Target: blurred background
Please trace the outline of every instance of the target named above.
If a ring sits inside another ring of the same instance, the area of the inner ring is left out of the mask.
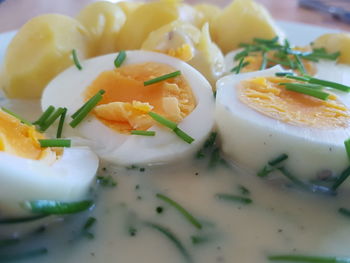
[[[350,24],[343,22],[339,18],[350,21],[350,0],[287,0],[255,0],[266,6],[274,18],[279,20],[299,22],[348,31],[350,31]],[[40,14],[47,13],[59,13],[74,16],[83,7],[87,4],[95,0],[61,0],[57,1],[53,0],[0,0],[0,32],[10,31],[18,28],[31,18]],[[207,0],[185,0],[186,3],[194,4],[202,2],[206,2],[218,5],[224,7],[232,1],[230,0],[217,0],[213,1]],[[117,0],[111,0],[111,2],[117,2]]]

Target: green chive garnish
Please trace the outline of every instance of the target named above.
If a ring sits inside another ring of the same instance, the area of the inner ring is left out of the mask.
[[[277,43],[278,39],[279,39],[277,35],[276,37],[275,37],[271,39],[270,39],[254,38],[253,41],[260,44],[273,44]]]
[[[267,257],[271,261],[288,262],[292,263],[294,262],[309,263],[350,263],[350,258],[340,257],[332,257],[326,256],[328,257],[315,256],[286,254],[283,254],[279,255],[272,255]]]
[[[74,128],[87,116],[90,112],[102,99],[102,94],[104,94],[104,92],[105,91],[101,90],[100,91],[85,103],[77,112],[72,115],[73,120],[70,122],[70,126]]]
[[[164,126],[165,126],[173,130],[175,130],[176,127],[177,129],[177,125],[176,123],[169,120],[158,114],[154,112],[149,112],[148,114],[156,121],[163,125]]]
[[[48,250],[45,248],[38,248],[40,249],[35,249],[28,251],[10,254],[0,254],[0,262],[13,262],[23,260],[40,256],[44,255],[48,253]]]
[[[292,91],[300,93],[307,95],[323,100],[327,100],[330,94],[322,91],[318,89],[311,88],[303,84],[295,83],[280,83],[280,85],[284,85],[286,89]]]
[[[288,159],[288,155],[284,153],[275,158],[269,161],[268,162],[269,165],[274,166],[282,162],[287,159]]]
[[[338,211],[339,213],[347,217],[350,217],[350,210],[345,208],[339,208]]]
[[[202,228],[202,224],[193,216],[185,209],[175,201],[164,195],[158,193],[156,196],[158,198],[169,204],[179,211],[190,223],[198,229],[200,229]]]
[[[24,203],[24,207],[34,213],[37,213],[49,215],[58,215],[71,214],[81,212],[87,210],[91,207],[93,206],[93,202],[91,200],[87,200],[75,202],[64,202],[45,200],[38,200],[36,201],[27,201]]]
[[[144,86],[152,85],[152,84],[160,82],[168,79],[173,78],[177,76],[181,75],[181,71],[177,71],[158,77],[155,78],[144,82]]]
[[[318,84],[323,86],[328,87],[342,91],[346,92],[350,92],[350,87],[345,85],[334,82],[323,80],[311,77],[310,76],[308,82],[314,84]]]
[[[294,55],[296,63],[298,69],[301,74],[305,74],[306,72],[305,68],[303,63],[298,55]]]
[[[56,138],[61,138],[62,134],[63,128],[64,123],[67,111],[67,110],[65,107],[62,113],[60,118],[58,127],[57,131]]]
[[[52,115],[47,118],[45,122],[40,125],[40,130],[44,132],[45,131],[58,119],[61,115],[62,114],[64,113],[65,109],[60,107],[60,108],[57,109]]]
[[[48,107],[45,111],[39,118],[38,120],[33,123],[33,124],[41,126],[47,119],[55,110],[55,107],[51,105],[51,106]]]
[[[149,136],[155,136],[156,132],[155,131],[151,131],[137,130],[132,130],[131,133],[133,135]]]
[[[345,169],[334,183],[332,186],[332,188],[334,191],[338,189],[338,188],[350,175],[350,166]]]
[[[31,126],[32,124],[28,121],[23,118],[17,114],[8,109],[4,107],[1,107],[1,110],[16,118],[22,122],[24,124]]]
[[[241,58],[238,65],[231,69],[231,72],[234,72],[235,74],[239,74],[242,69],[243,68],[248,65],[249,65],[249,62],[244,62],[244,58],[245,60],[244,56],[243,58]]]
[[[37,140],[39,141],[41,147],[71,147],[71,140],[67,139],[41,139]]]
[[[33,216],[22,217],[6,218],[1,218],[0,220],[0,224],[19,224],[34,221],[39,220],[43,218],[47,217],[47,215],[37,215]]]
[[[346,140],[345,139],[344,143],[346,150],[348,158],[350,159],[350,138]]]
[[[230,194],[220,193],[218,194],[216,194],[216,196],[218,199],[228,201],[232,201],[244,204],[248,204],[252,203],[252,199],[245,197]]]
[[[190,136],[182,130],[180,128],[176,127],[174,130],[175,134],[179,137],[184,141],[188,143],[189,144],[191,144],[195,139]]]
[[[155,223],[147,222],[146,221],[145,225],[150,227],[158,231],[168,238],[175,246],[180,252],[184,258],[187,263],[191,263],[194,261],[193,260],[189,253],[177,236],[170,230],[167,228],[161,225]]]
[[[82,67],[78,59],[77,53],[75,49],[73,49],[72,52],[73,61],[75,65],[78,69],[78,70],[82,70]]]
[[[116,68],[120,67],[126,58],[126,52],[123,50],[119,52],[118,55],[114,61],[114,64]]]

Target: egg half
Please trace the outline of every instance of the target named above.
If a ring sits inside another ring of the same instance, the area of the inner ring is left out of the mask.
[[[66,134],[77,135],[75,142],[90,145],[95,152],[103,159],[119,165],[146,164],[156,164],[169,162],[188,157],[195,153],[201,146],[213,127],[214,123],[214,99],[210,84],[199,72],[181,60],[160,53],[144,51],[126,51],[126,58],[121,67],[115,68],[113,61],[117,58],[117,54],[111,54],[87,60],[82,62],[83,71],[79,71],[73,66],[58,76],[46,87],[42,99],[42,108],[46,109],[50,105],[68,108],[68,117],[73,114],[92,96],[101,89],[105,90],[103,98],[88,117],[74,129],[66,127]],[[159,124],[149,116],[150,110],[176,123],[179,127],[195,140],[190,144],[181,139],[170,129]],[[145,81],[176,71],[181,71],[181,75],[147,86],[143,85]],[[155,131],[155,136],[130,135],[132,130]]]
[[[328,171],[338,174],[350,164],[344,146],[344,142],[350,135],[350,113],[348,96],[340,92],[336,95],[326,89],[331,95],[327,101],[322,100],[306,95],[287,90],[277,84],[279,81],[286,82],[285,78],[281,80],[275,77],[275,73],[284,71],[281,67],[276,66],[270,69],[236,75],[232,74],[219,80],[217,84],[217,99],[215,116],[216,116],[219,134],[221,135],[223,152],[232,160],[256,172],[266,165],[268,161],[284,153],[289,156],[286,165],[289,170],[304,179],[314,179],[319,172]]]
[[[42,148],[37,140],[41,139],[45,139],[45,136],[35,130],[34,126],[22,123],[16,118],[0,109],[0,180],[1,184],[0,189],[0,206],[1,216],[16,216],[28,213],[22,206],[24,201],[49,200],[68,202],[78,201],[85,198],[94,179],[98,166],[98,160],[96,156],[92,151],[85,147],[60,149],[56,148]]]

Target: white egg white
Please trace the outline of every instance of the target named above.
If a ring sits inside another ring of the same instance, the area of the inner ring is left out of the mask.
[[[90,187],[94,180],[98,166],[98,158],[92,151],[85,147],[77,147],[75,148],[68,148],[64,149],[62,156],[51,165],[43,161],[27,159],[8,154],[4,152],[0,152],[0,179],[2,187],[0,193],[0,206],[1,216],[13,215],[16,216],[31,212],[24,209],[23,204],[24,201],[47,200],[70,202],[78,201],[86,198]]]
[[[275,73],[283,71],[282,67],[276,66],[270,69],[256,72],[244,73],[238,75],[232,74],[221,79],[217,83],[217,92],[216,109],[215,113],[218,129],[222,142],[222,150],[231,160],[236,162],[255,172],[259,171],[267,162],[283,153],[287,153],[289,157],[286,163],[287,167],[294,173],[302,178],[306,179],[315,178],[316,174],[324,170],[330,170],[337,174],[347,167],[349,163],[344,144],[344,140],[350,137],[350,128],[326,129],[320,129],[296,126],[271,118],[262,114],[251,108],[239,100],[236,90],[236,86],[242,81],[256,77],[269,76],[274,76]],[[350,105],[347,96],[339,98],[349,107]]]
[[[163,63],[171,66],[177,70],[181,70],[182,75],[186,78],[194,94],[197,104],[195,108],[178,126],[195,139],[193,143],[189,144],[185,142],[178,137],[169,129],[160,125],[156,125],[148,130],[156,131],[156,136],[151,137],[121,134],[108,127],[91,114],[80,124],[73,130],[66,126],[66,135],[72,133],[84,138],[84,144],[89,144],[94,151],[103,159],[119,165],[144,164],[156,164],[165,163],[188,157],[195,153],[201,146],[212,129],[214,124],[214,100],[211,87],[207,80],[196,70],[181,60],[159,53],[144,51],[127,51],[127,56],[122,65],[135,64],[149,62],[154,62]],[[48,85],[43,94],[42,101],[42,108],[45,109],[50,105],[58,107],[66,107],[68,110],[68,116],[72,115],[80,106],[84,104],[84,91],[102,71],[111,70],[115,67],[113,62],[117,55],[116,53],[87,60],[82,62],[83,70],[79,71],[74,67],[69,68],[58,76]],[[73,140],[77,143],[82,140]]]

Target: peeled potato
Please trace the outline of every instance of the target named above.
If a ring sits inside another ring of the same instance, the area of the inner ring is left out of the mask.
[[[117,44],[118,50],[126,50],[139,49],[142,43],[147,37],[149,33],[159,28],[164,25],[169,23],[179,18],[178,3],[176,2],[165,2],[153,2],[145,4],[140,6],[133,12],[128,16],[125,24],[121,30],[118,36],[118,42]]]
[[[139,7],[145,3],[143,2],[137,2],[121,1],[122,2],[117,2],[116,5],[122,9],[126,15],[127,16],[128,16],[132,13]]]
[[[193,7],[202,15],[202,20],[199,22],[198,27],[201,28],[207,21],[209,24],[210,25],[215,18],[216,17],[221,14],[222,11],[218,6],[210,4],[205,3],[203,4],[199,4]]]
[[[329,34],[325,34],[316,39],[313,43],[313,47],[318,48],[324,48],[329,52],[340,52],[340,57],[339,55],[338,62],[341,63],[350,64],[350,34],[348,33],[333,33]]]
[[[190,23],[198,28],[201,28],[204,23],[204,14],[192,6],[188,4],[180,3],[178,6],[180,14],[180,19],[181,21],[185,21]]]
[[[90,35],[89,42],[89,55],[91,57],[114,52],[116,51],[116,43],[117,35],[124,24],[126,20],[126,16],[123,10],[118,6],[110,2],[104,1],[100,1],[91,4],[87,6],[78,14],[77,19],[86,28]]]
[[[275,24],[267,10],[261,5],[251,0],[234,0],[229,6],[224,9],[222,13],[215,18],[212,25],[214,40],[222,50],[225,53],[238,48],[240,43],[251,43],[254,37],[268,39],[277,36],[283,38],[284,35]]]
[[[31,99],[40,97],[43,89],[53,77],[69,66],[73,64],[71,57],[72,50],[76,49],[79,56],[82,60],[86,55],[86,32],[82,25],[74,19],[63,15],[49,14],[34,18],[28,22],[20,29],[11,42],[7,50],[5,58],[4,70],[5,76],[4,90],[9,98],[16,98]]]

